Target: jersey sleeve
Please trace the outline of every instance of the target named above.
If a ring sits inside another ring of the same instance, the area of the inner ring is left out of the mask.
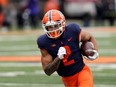
[[[79,43],[81,39],[81,38],[80,34],[81,36],[81,29],[79,25],[74,23],[72,24],[71,25],[71,30],[74,36],[75,35],[76,35],[78,39]]]
[[[42,49],[46,48],[44,46],[44,42],[42,36],[40,36],[37,40],[37,42],[38,48]]]
[[[79,35],[81,31],[81,29],[79,25],[77,24],[72,24],[73,32],[75,35]]]

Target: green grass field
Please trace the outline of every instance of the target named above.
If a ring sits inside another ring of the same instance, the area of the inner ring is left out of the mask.
[[[32,62],[27,63],[23,62],[0,62],[0,87],[64,87],[60,77],[55,73],[51,76],[46,76],[42,70],[41,64],[36,62],[30,63]],[[30,30],[29,32],[21,31],[15,33],[11,33],[13,32],[7,34],[5,33],[1,33],[0,36],[0,56],[31,56],[40,55],[39,51],[37,47],[36,41],[37,37],[44,31],[38,30],[30,33]],[[93,73],[94,79],[95,87],[116,87],[116,64],[88,64],[90,67]],[[114,32],[92,32],[92,34],[96,37],[98,44],[99,48],[100,56],[116,56],[116,44],[115,46],[116,40],[116,33]]]
[[[11,63],[6,62],[8,63],[4,62],[6,63],[0,63],[0,87],[47,87],[45,86],[50,87],[64,87],[60,77],[55,73],[51,76],[46,76],[42,70],[41,65],[40,63],[13,63],[9,62]],[[115,83],[116,77],[116,64],[97,64],[99,65],[93,64],[88,64],[88,67],[89,65],[93,73],[94,79],[95,87],[116,87],[116,81]]]
[[[35,31],[31,33],[30,33],[31,31],[26,32],[20,31],[18,32],[17,30],[16,34],[12,33],[14,34],[1,34],[0,37],[0,56],[18,56],[23,55],[27,56],[30,55],[28,56],[40,55],[36,42],[37,39],[39,35],[43,33],[43,30],[37,30]],[[115,47],[116,39],[116,32],[104,32],[106,31],[102,32],[104,31],[100,32],[101,31],[97,32],[96,32],[97,30],[94,32],[89,31],[95,36],[95,37],[97,41],[99,48],[100,56],[116,56],[116,45]]]

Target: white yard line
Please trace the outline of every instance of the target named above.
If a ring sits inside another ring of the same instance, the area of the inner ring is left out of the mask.
[[[43,70],[40,70],[32,72],[19,71],[5,72],[0,72],[0,77],[11,77],[24,76],[34,76],[45,75],[45,74]],[[53,76],[58,76],[58,74],[56,72],[51,75]]]
[[[63,84],[34,84],[26,83],[28,84],[24,83],[0,83],[0,85],[9,86],[13,86],[11,87],[16,86],[20,87],[24,86],[22,87],[28,87],[26,86],[31,87],[47,87],[45,86],[50,87],[64,87]]]
[[[12,62],[4,63],[0,62],[0,67],[41,67],[42,66],[41,63],[24,63],[18,62],[20,63],[16,62],[18,63],[10,63]]]
[[[41,63],[35,63],[37,62],[32,63],[28,62],[25,63],[21,62],[7,62],[9,63],[6,62],[2,63],[4,62],[0,62],[0,67],[41,67],[42,66]],[[116,64],[115,63],[105,64],[88,64],[90,63],[86,64],[91,68],[100,69],[116,69]]]
[[[116,85],[111,85],[99,84],[100,85],[95,85],[95,87],[116,87]]]
[[[41,75],[45,75],[44,71],[43,70],[39,70],[37,71],[32,72],[20,71],[14,71],[10,72],[12,71],[8,72],[0,72],[0,77],[16,77],[20,75],[21,76],[28,76]],[[53,75],[57,75],[55,72]]]
[[[106,38],[114,36],[114,34],[110,33],[93,33],[94,36],[98,38],[102,38],[100,37],[105,38]]]
[[[20,36],[22,35],[18,36],[17,35],[15,36],[0,36],[0,42],[3,41],[23,41],[32,40],[36,40],[37,38],[38,37],[28,36]]]
[[[8,55],[12,56],[10,55],[17,56],[15,55],[20,56],[25,55],[26,56],[30,56],[28,55],[34,56],[32,55],[37,56],[35,55],[39,56],[40,55],[39,51],[35,51],[29,50],[30,51],[25,51],[21,50],[23,51],[17,51],[13,52],[15,51],[11,52],[0,52],[0,56],[10,56]]]
[[[116,67],[116,63],[110,63],[108,64],[86,64],[92,69],[97,70],[110,69],[114,69],[115,71]]]
[[[35,44],[29,45],[19,45],[15,44],[17,45],[9,46],[10,45],[2,47],[1,45],[0,49],[1,51],[4,50],[10,51],[17,50],[28,50],[37,49],[37,46]]]
[[[41,70],[36,70],[33,72],[19,71],[14,71],[4,72],[0,72],[0,77],[14,77],[20,75],[42,75],[40,74],[44,75],[45,75],[45,74],[42,69]],[[42,67],[41,63],[0,63],[0,67],[2,68],[3,67],[40,67],[43,68]],[[116,64],[87,64],[90,68],[92,71],[100,71],[106,69],[114,69],[115,71],[116,67]],[[99,73],[96,75],[101,76],[108,76],[107,73]],[[115,73],[114,75],[113,73],[112,75],[109,76],[116,77]],[[56,71],[53,75],[53,76],[58,74],[56,73]]]
[[[32,76],[45,75],[44,71],[43,70],[39,70],[37,71],[32,72],[20,71],[14,71],[10,72],[12,71],[8,72],[0,72],[0,77],[11,77],[24,76]],[[109,77],[116,78],[116,75],[114,74],[108,75],[108,73],[95,73],[97,74],[93,73],[94,76],[107,77]],[[51,75],[53,76],[58,76],[56,72]],[[97,71],[97,70],[96,69],[96,71]]]
[[[64,87],[64,85],[62,84],[37,84],[23,83],[0,83],[1,86],[12,87]],[[95,87],[116,87],[116,85],[111,85],[100,84],[98,85],[93,86]]]
[[[113,49],[101,49],[100,48],[99,53],[104,54],[112,54],[116,55],[116,49],[115,48]]]
[[[103,46],[111,46],[112,44],[113,43],[107,40],[102,40],[102,42],[101,40],[99,44],[98,42],[98,45]]]

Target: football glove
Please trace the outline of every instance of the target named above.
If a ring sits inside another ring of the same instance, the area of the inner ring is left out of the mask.
[[[99,53],[95,50],[86,50],[89,52],[90,51],[94,53],[92,56],[88,56],[87,59],[92,60],[94,60],[99,57]]]
[[[57,54],[60,59],[63,59],[65,54],[66,54],[66,49],[64,47],[60,47]]]

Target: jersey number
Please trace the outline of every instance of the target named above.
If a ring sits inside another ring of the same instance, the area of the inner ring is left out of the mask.
[[[71,51],[69,47],[70,46],[64,46],[64,48],[65,48],[67,53],[64,57],[63,62],[65,66],[66,66],[70,65],[74,63],[74,59],[73,59],[69,61],[68,60],[69,55],[70,57]]]

